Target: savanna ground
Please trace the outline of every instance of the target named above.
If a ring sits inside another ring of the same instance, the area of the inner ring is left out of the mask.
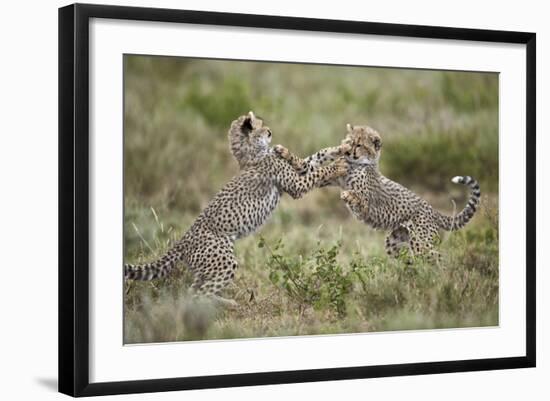
[[[494,74],[217,61],[154,57],[125,56],[125,262],[142,263],[158,257],[184,233],[215,193],[239,170],[228,149],[227,131],[232,120],[250,110],[261,116],[273,130],[273,144],[282,143],[297,154],[308,155],[323,147],[338,144],[345,134],[345,123],[373,125],[381,134],[384,144],[380,165],[382,173],[416,191],[441,211],[450,214],[463,208],[469,195],[465,187],[450,183],[454,175],[472,175],[480,181],[483,205],[463,231],[445,234],[441,245],[442,261],[437,265],[419,259],[411,266],[385,256],[384,235],[353,219],[339,198],[339,188],[316,189],[297,201],[285,195],[271,219],[255,234],[235,243],[239,265],[234,286],[226,292],[241,305],[237,310],[216,310],[208,303],[189,300],[186,292],[192,279],[183,266],[166,280],[125,283],[125,343],[132,343],[224,338],[278,336],[498,325],[498,76]]]

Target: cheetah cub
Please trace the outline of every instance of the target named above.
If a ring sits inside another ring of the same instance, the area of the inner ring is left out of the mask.
[[[231,151],[238,161],[241,168],[239,174],[227,183],[214,197],[179,241],[159,259],[150,263],[139,265],[125,264],[124,269],[126,279],[141,280],[150,280],[163,277],[169,274],[179,261],[185,264],[194,275],[192,290],[195,294],[205,295],[226,306],[237,306],[235,301],[221,297],[222,290],[233,280],[237,264],[234,254],[234,242],[238,239],[249,235],[261,226],[270,216],[278,204],[283,192],[294,198],[299,198],[323,180],[329,180],[346,174],[348,166],[346,162],[342,161],[323,167],[314,168],[306,174],[300,175],[284,160],[277,156],[270,146],[272,133],[269,127],[263,125],[263,121],[250,112],[232,122],[228,135]]]
[[[355,217],[374,228],[388,230],[389,234],[385,241],[386,252],[391,256],[397,257],[403,248],[411,255],[439,256],[433,248],[435,243],[439,241],[439,229],[450,231],[462,228],[469,222],[478,208],[480,197],[480,188],[476,180],[468,176],[458,176],[451,179],[454,183],[467,185],[471,190],[471,196],[465,208],[455,216],[447,216],[434,209],[429,203],[405,187],[387,178],[380,173],[378,164],[381,152],[382,142],[379,132],[367,126],[352,126],[348,124],[346,137],[338,147],[324,149],[303,160],[294,155],[282,146],[275,147],[276,152],[288,161],[301,174],[316,168],[327,160],[333,160],[335,156],[343,153],[349,164],[349,169],[347,175],[322,181],[320,185],[333,185],[342,187],[341,198]]]

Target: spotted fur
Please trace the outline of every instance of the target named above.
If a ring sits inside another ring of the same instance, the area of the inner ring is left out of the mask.
[[[241,168],[240,173],[226,184],[214,197],[179,241],[159,259],[150,263],[139,265],[125,264],[125,278],[136,280],[149,280],[164,277],[170,273],[179,261],[185,264],[195,276],[192,286],[194,292],[209,296],[229,306],[234,305],[234,301],[221,298],[220,293],[234,278],[237,263],[234,253],[234,242],[238,239],[249,235],[261,226],[270,216],[278,204],[283,192],[294,198],[299,198],[323,180],[332,179],[347,173],[347,163],[343,160],[325,167],[316,168],[303,175],[299,175],[287,162],[276,155],[269,146],[272,135],[271,130],[251,112],[232,122],[229,132],[229,139],[231,151],[238,161]]]
[[[275,151],[289,162],[301,174],[318,167],[335,155],[344,154],[350,166],[347,175],[322,182],[320,185],[336,185],[343,189],[341,196],[351,213],[357,218],[374,228],[388,230],[389,234],[385,242],[386,252],[392,256],[397,256],[402,248],[406,247],[413,254],[421,254],[438,255],[433,249],[434,244],[439,241],[439,233],[441,229],[449,231],[461,229],[470,221],[479,206],[480,188],[476,180],[468,176],[457,176],[452,179],[453,183],[463,184],[471,188],[471,196],[465,208],[455,216],[447,216],[434,209],[429,203],[405,187],[387,178],[380,173],[378,165],[382,144],[378,131],[366,126],[353,127],[348,124],[346,137],[339,147],[325,149],[303,160],[292,154],[282,146],[276,147]]]

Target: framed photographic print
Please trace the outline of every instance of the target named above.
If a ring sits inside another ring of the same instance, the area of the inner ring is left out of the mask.
[[[535,366],[535,34],[531,33],[223,13],[78,4],[59,9],[59,391],[74,396],[83,396],[529,367]]]

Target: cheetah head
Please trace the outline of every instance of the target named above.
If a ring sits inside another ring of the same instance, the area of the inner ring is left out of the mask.
[[[370,127],[366,126],[352,126],[351,124],[347,124],[347,134],[342,143],[351,146],[351,149],[345,153],[346,159],[351,163],[367,165],[377,164],[380,157],[382,142],[380,135],[377,131]]]
[[[272,133],[269,127],[263,125],[263,120],[255,116],[251,110],[246,116],[242,124],[241,129],[245,136],[251,148],[259,151],[263,151],[268,149],[271,142],[272,137]]]
[[[248,114],[241,116],[236,120],[232,122],[229,132],[230,147],[233,154],[239,163],[241,167],[252,162],[256,161],[268,153],[272,137],[272,133],[269,127],[264,125],[263,120],[250,111]]]

